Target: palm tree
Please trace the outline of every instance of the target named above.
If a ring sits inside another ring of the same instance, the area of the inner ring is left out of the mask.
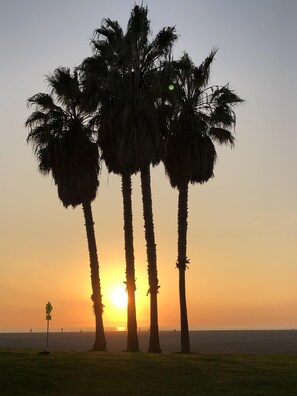
[[[217,156],[214,143],[234,145],[234,136],[230,130],[235,124],[236,119],[233,107],[238,104],[244,102],[227,86],[208,86],[210,68],[217,50],[213,50],[199,67],[195,66],[187,53],[182,56],[180,60],[172,63],[169,75],[171,80],[170,102],[172,106],[172,114],[164,162],[166,172],[169,177],[171,186],[178,189],[179,193],[178,204],[178,256],[176,265],[179,271],[179,289],[181,332],[181,352],[186,353],[190,352],[190,346],[187,311],[185,279],[185,272],[189,262],[187,255],[187,229],[188,207],[188,184],[204,183],[214,176],[213,171]]]
[[[137,334],[134,293],[135,289],[131,191],[131,175],[141,171],[141,180],[148,267],[150,302],[150,329],[149,352],[160,352],[157,303],[158,283],[156,251],[152,205],[150,177],[150,164],[157,164],[160,160],[160,147],[159,116],[157,102],[160,95],[159,71],[162,59],[166,58],[176,37],[174,28],[164,28],[149,42],[150,22],[147,17],[147,7],[135,6],[132,10],[125,35],[118,22],[106,19],[101,27],[95,31],[95,37],[93,41],[94,56],[84,61],[83,68],[90,87],[90,96],[100,102],[99,111],[99,141],[108,170],[122,176],[122,187],[124,206],[124,219],[127,287],[128,295],[128,350],[138,350]],[[97,93],[91,90],[97,85]]]
[[[95,340],[93,350],[106,351],[106,343],[102,317],[103,311],[97,252],[91,203],[95,199],[99,183],[98,176],[100,167],[98,146],[94,140],[95,130],[89,124],[90,117],[88,112],[84,111],[82,90],[77,71],[71,73],[70,69],[60,67],[51,75],[47,76],[47,80],[51,93],[38,93],[28,99],[28,106],[33,106],[34,110],[25,123],[29,130],[27,141],[32,144],[37,159],[39,170],[44,176],[51,173],[58,190],[58,195],[64,207],[82,205],[84,215],[88,244],[90,262],[93,306],[96,324]]]

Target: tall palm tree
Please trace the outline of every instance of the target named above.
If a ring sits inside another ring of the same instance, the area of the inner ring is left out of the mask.
[[[177,37],[173,28],[163,28],[153,40],[149,41],[150,23],[147,16],[148,11],[147,7],[133,6],[125,35],[118,22],[106,19],[101,27],[95,31],[95,37],[93,41],[94,56],[84,61],[83,68],[92,91],[97,83],[97,99],[100,103],[99,110],[99,141],[106,164],[110,171],[122,175],[122,186],[124,205],[124,219],[128,302],[128,350],[136,350],[136,315],[133,307],[135,286],[134,273],[134,259],[132,217],[131,202],[131,175],[141,171],[141,180],[148,267],[150,302],[150,327],[149,352],[160,352],[157,303],[158,283],[156,251],[152,205],[150,177],[150,164],[157,164],[160,160],[160,147],[159,116],[157,102],[160,95],[159,71],[162,61],[169,53],[173,43]],[[94,91],[90,96],[94,99],[96,95]],[[129,340],[130,332],[135,340]],[[133,319],[131,327],[130,315]]]
[[[172,187],[177,188],[179,192],[178,205],[178,256],[176,265],[179,271],[179,289],[181,332],[181,352],[186,353],[190,352],[190,346],[186,298],[185,272],[189,262],[187,255],[187,230],[188,208],[188,184],[204,183],[214,176],[213,171],[217,156],[214,143],[234,145],[234,138],[231,129],[235,124],[236,119],[233,107],[244,101],[227,86],[208,86],[211,65],[217,50],[213,50],[199,67],[195,66],[187,53],[182,56],[180,60],[172,63],[169,75],[171,79],[171,88],[169,100],[172,106],[172,113],[166,151],[164,158],[165,169]]]
[[[34,110],[25,123],[29,130],[27,141],[32,144],[37,159],[39,170],[44,176],[51,173],[58,190],[58,195],[64,207],[82,205],[84,215],[88,244],[90,262],[93,306],[96,324],[95,340],[93,350],[106,351],[106,343],[102,317],[103,311],[97,252],[91,202],[95,199],[99,183],[98,176],[100,167],[98,146],[94,140],[95,132],[89,123],[90,119],[89,113],[84,110],[82,89],[79,80],[77,71],[71,73],[70,69],[60,67],[51,75],[47,76],[47,80],[50,90],[50,94],[38,93],[28,99],[28,105],[33,106]]]

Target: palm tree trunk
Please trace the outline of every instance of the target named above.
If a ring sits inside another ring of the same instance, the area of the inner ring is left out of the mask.
[[[106,351],[106,342],[103,323],[103,308],[101,290],[100,280],[99,273],[99,266],[95,236],[94,225],[91,206],[91,202],[82,202],[83,211],[85,220],[85,224],[87,236],[89,253],[91,274],[92,294],[93,307],[95,316],[96,327],[95,328],[95,340],[93,348],[94,351]]]
[[[181,353],[190,353],[190,345],[188,325],[186,296],[185,275],[188,261],[186,253],[187,247],[187,227],[188,205],[188,183],[183,183],[179,188],[178,211],[178,258],[177,265],[179,272],[179,286],[180,308],[181,334]]]
[[[141,170],[141,186],[142,190],[143,212],[145,232],[147,256],[149,285],[150,301],[150,332],[148,353],[160,353],[161,351],[159,338],[158,321],[158,311],[157,298],[159,286],[158,284],[157,261],[153,217],[152,202],[150,176],[150,168],[147,166]]]
[[[132,203],[132,190],[131,175],[128,173],[123,173],[122,178],[123,209],[124,219],[125,254],[126,262],[126,283],[128,296],[127,317],[127,352],[139,352],[139,347],[137,329],[136,313],[135,294],[136,287],[135,280],[135,266],[133,236],[133,226]]]

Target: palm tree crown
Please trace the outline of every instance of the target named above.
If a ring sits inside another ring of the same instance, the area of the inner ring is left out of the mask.
[[[171,62],[170,78],[174,87],[168,96],[173,109],[164,164],[172,186],[177,187],[185,181],[192,183],[203,183],[213,176],[213,171],[216,158],[216,152],[214,143],[234,145],[234,137],[230,129],[235,125],[236,117],[233,109],[234,105],[244,102],[227,86],[208,86],[211,65],[217,51],[213,50],[199,67],[195,66],[186,52],[179,61]]]
[[[160,94],[159,70],[161,66],[161,61],[169,54],[172,45],[176,39],[175,29],[171,27],[163,28],[153,40],[149,41],[150,27],[150,22],[147,16],[148,11],[146,7],[135,6],[132,10],[125,34],[117,21],[105,19],[103,25],[95,31],[95,36],[92,42],[94,52],[94,56],[85,60],[82,67],[85,72],[86,79],[92,101],[99,103],[99,139],[103,157],[109,170],[118,174],[127,171],[132,174],[137,172],[143,167],[157,161],[159,140],[159,122],[157,102]]]
[[[44,174],[52,173],[53,178],[58,188],[58,194],[65,207],[70,205],[74,207],[85,201],[91,201],[95,199],[99,182],[98,176],[99,170],[99,151],[94,139],[96,130],[90,126],[90,114],[84,110],[84,100],[76,70],[72,75],[69,68],[57,68],[53,74],[47,77],[47,81],[51,90],[51,94],[39,93],[28,99],[28,105],[35,107],[34,111],[27,120],[25,125],[30,128],[27,141],[32,143],[38,160],[39,170]]]

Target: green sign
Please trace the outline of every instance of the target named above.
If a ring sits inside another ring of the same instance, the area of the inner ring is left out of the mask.
[[[46,308],[46,313],[48,316],[51,312],[53,308],[50,302],[49,301],[46,305],[45,310]]]

